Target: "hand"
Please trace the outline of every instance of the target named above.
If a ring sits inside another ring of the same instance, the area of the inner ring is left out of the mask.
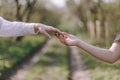
[[[48,33],[51,32],[55,33],[59,33],[60,35],[61,31],[56,28],[52,27],[53,26],[49,26],[42,24],[36,24],[34,27],[35,32],[39,32],[43,34],[47,37],[48,37],[49,40],[51,37]]]
[[[79,39],[73,35],[63,32],[62,33],[62,34],[57,33],[55,34],[56,36],[60,41],[62,43],[68,46],[77,46],[77,45],[79,41]]]

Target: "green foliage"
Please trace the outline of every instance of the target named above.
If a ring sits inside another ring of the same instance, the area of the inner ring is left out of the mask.
[[[1,64],[0,62],[0,71],[4,71],[5,68],[5,72],[5,73],[8,73],[8,71],[6,72],[6,70],[10,69],[9,70],[13,68],[13,71],[15,66],[15,65],[19,65],[19,63],[26,59],[26,57],[27,59],[29,55],[31,55],[37,50],[45,43],[46,39],[45,37],[41,36],[27,36],[26,38],[25,36],[21,42],[16,42],[16,39],[14,38],[1,38],[0,41],[0,45],[1,43],[0,48],[0,58],[3,59],[5,57],[6,59],[5,60],[0,60]],[[2,63],[5,61],[5,64]],[[1,78],[3,75],[0,77]]]
[[[108,23],[109,31],[109,36],[110,38],[106,40],[112,42],[116,32],[119,30],[120,26],[120,9],[119,11],[120,5],[120,1],[116,0],[116,2],[110,3],[106,3],[102,0],[80,0],[81,2],[82,3],[75,5],[77,4],[70,3],[73,4],[66,7],[71,9],[67,9],[51,10],[49,9],[52,7],[47,8],[45,5],[44,1],[47,2],[44,0],[42,4],[38,3],[37,7],[36,4],[34,8],[34,9],[30,17],[29,23],[30,22],[39,22],[53,26],[57,27],[58,25],[61,30],[72,33],[78,36],[80,35],[80,39],[85,40],[83,41],[91,42],[89,36],[85,33],[90,33],[86,31],[88,31],[87,24],[88,19],[87,10],[87,5],[88,7],[91,12],[91,20],[95,23],[96,20],[99,19],[101,23],[101,28],[106,28],[105,27],[104,23],[107,22]],[[66,49],[66,48],[55,42],[54,45],[50,46],[49,49],[47,49],[46,53],[42,56],[40,61],[34,66],[28,75],[29,76],[25,79],[28,80],[43,80],[47,78],[53,80],[58,80],[59,76],[61,80],[67,79],[66,76],[68,76],[68,72],[67,68],[68,66],[66,58],[66,53],[68,53]],[[8,57],[7,61],[6,59],[5,69],[8,71],[8,69],[12,68],[15,64],[19,64],[22,60],[35,51],[45,42],[45,38],[37,36],[33,37],[29,36],[30,37],[25,37],[21,42],[17,42],[16,43],[15,38],[0,38],[0,57],[1,59],[4,57]],[[119,72],[120,63],[119,61],[113,65],[110,65],[102,62],[92,57],[84,52],[84,55],[83,53],[85,63],[92,72],[93,80],[119,80],[120,70]],[[8,0],[1,0],[3,4],[0,4],[0,8],[1,12],[0,15],[10,20],[15,20],[16,18],[16,8],[15,3],[9,3]],[[76,26],[76,20],[80,20],[83,24],[82,27],[78,26]],[[1,72],[4,68],[4,66],[3,68],[4,62],[0,59],[0,68]],[[106,43],[93,42],[91,43],[96,44],[103,47]],[[25,8],[25,4],[21,4],[22,8]],[[105,30],[101,30],[103,34],[104,32],[105,34]],[[58,12],[62,13],[60,16]],[[102,38],[106,38],[103,35]],[[71,0],[74,1],[76,0]]]
[[[68,67],[68,61],[67,63],[68,56],[69,52],[68,54],[68,49],[64,46],[59,43],[54,39],[52,39],[52,44],[46,48],[45,54],[44,52],[42,56],[41,54],[40,61],[36,64],[35,64],[29,72],[26,78],[24,79],[27,80],[67,80],[68,78],[68,72],[69,74]]]
[[[56,13],[55,13],[52,11],[48,10],[44,8],[40,8],[38,9],[34,9],[34,11],[30,19],[30,22],[38,22],[39,24],[39,22],[44,24],[52,26],[57,27],[58,24],[60,24],[60,18],[59,20],[60,15]]]
[[[88,68],[90,70],[91,70],[92,79],[95,80],[119,80],[120,76],[119,77],[120,74],[119,69],[120,65],[120,61],[115,62],[117,63],[112,64],[112,65],[101,61],[93,57],[84,51],[82,51],[83,53],[83,60]],[[84,35],[86,34],[82,34],[81,36],[80,34],[81,39],[83,39],[88,42],[91,43],[91,40],[90,42],[89,37],[85,36]],[[99,43],[99,47],[101,47],[106,48],[104,46],[106,45],[100,44]]]

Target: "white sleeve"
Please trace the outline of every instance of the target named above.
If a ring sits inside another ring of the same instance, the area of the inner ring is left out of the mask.
[[[3,37],[8,37],[19,36],[30,35],[35,34],[34,29],[34,23],[30,23],[18,22],[14,21],[16,22],[11,22],[2,18],[1,16],[0,18],[0,36]]]

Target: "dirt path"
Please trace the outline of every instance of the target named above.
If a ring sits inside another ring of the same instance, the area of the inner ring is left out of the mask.
[[[77,47],[71,47],[70,50],[70,67],[71,71],[70,78],[69,80],[92,80],[91,77],[90,73],[91,75],[91,73],[86,67],[84,64],[82,57],[82,56],[78,50],[78,49],[75,48]],[[15,74],[9,79],[7,80],[24,80],[26,76],[29,72],[29,71],[32,67],[33,65],[37,63],[40,59],[40,57],[45,51],[47,47],[50,47],[53,42],[53,40],[51,40],[47,42],[42,49],[41,49],[28,61],[23,64],[22,68],[17,71],[16,74]]]
[[[93,80],[91,78],[91,74],[90,69],[89,71],[84,63],[83,59],[82,58],[82,53],[81,55],[80,51],[77,51],[79,50],[75,47],[70,47],[70,55],[71,53],[70,58],[70,65],[71,73],[70,77],[71,75],[70,80]]]
[[[31,59],[23,64],[22,68],[17,71],[16,74],[12,75],[10,79],[7,80],[24,80],[24,79],[29,72],[29,71],[32,67],[33,65],[37,63],[40,59],[40,57],[44,52],[46,49],[46,47],[49,47],[51,42],[51,40],[47,42],[42,48],[43,49],[41,49],[36,53],[35,54]]]

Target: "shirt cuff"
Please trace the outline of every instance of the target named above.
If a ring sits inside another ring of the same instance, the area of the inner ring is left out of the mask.
[[[27,33],[31,35],[32,34],[37,34],[34,29],[35,25],[35,23],[25,23],[25,25],[26,29],[25,29]]]

